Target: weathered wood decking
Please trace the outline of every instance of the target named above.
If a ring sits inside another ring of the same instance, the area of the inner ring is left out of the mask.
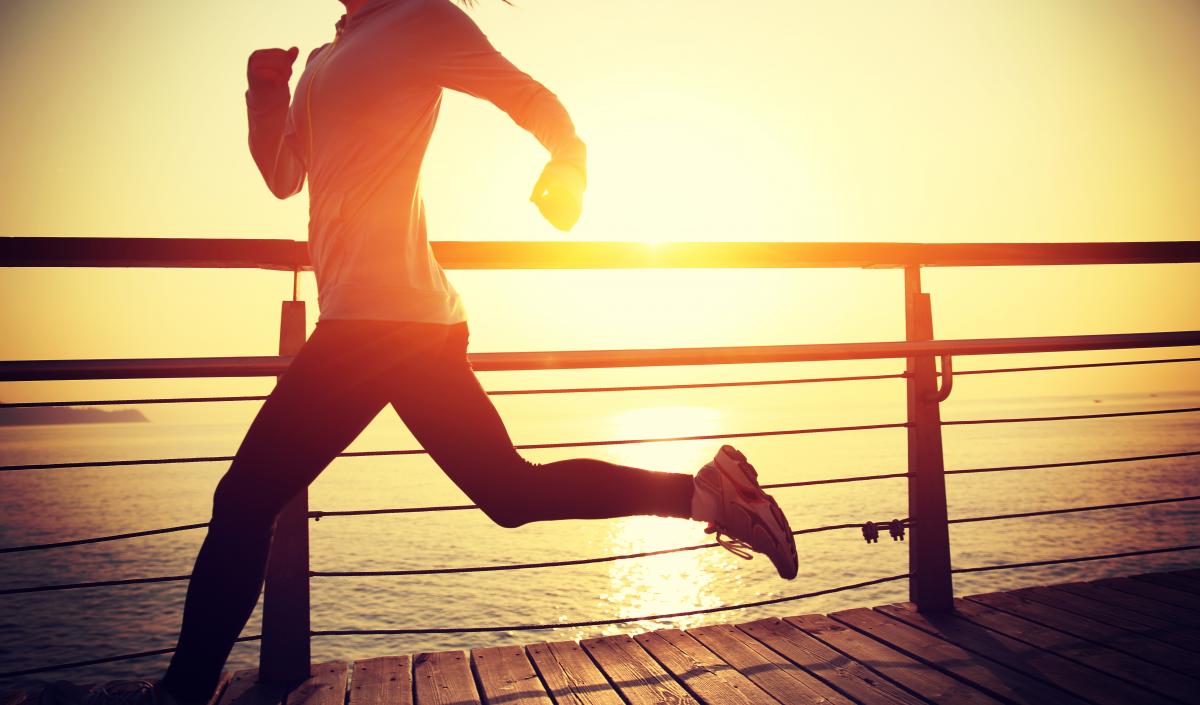
[[[215,705],[635,705],[703,703],[707,705],[847,704],[919,705],[923,703],[1129,705],[1135,703],[1200,703],[1200,569],[970,596],[957,601],[954,615],[927,616],[904,604],[696,628],[558,642],[377,658],[315,665],[311,679],[288,694],[259,684],[254,670],[234,674],[220,692]],[[19,705],[25,699],[17,695],[2,705]]]

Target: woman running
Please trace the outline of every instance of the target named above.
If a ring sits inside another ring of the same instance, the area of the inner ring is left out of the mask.
[[[585,147],[556,96],[508,62],[452,0],[340,0],[346,7],[334,40],[311,53],[293,98],[288,89],[297,48],[256,50],[248,60],[249,149],[271,192],[282,199],[299,193],[307,178],[310,197],[309,249],[318,287],[320,315],[316,328],[261,408],[215,493],[211,523],[192,572],[177,649],[161,685],[146,682],[96,689],[91,702],[202,703],[214,692],[222,668],[261,593],[275,518],[289,500],[311,482],[389,403],[447,476],[498,525],[511,528],[535,521],[653,515],[701,520],[725,544],[766,554],[784,579],[798,572],[794,541],[783,513],[757,483],[755,472],[740,453],[726,445],[695,476],[638,469],[587,458],[535,464],[518,455],[500,417],[474,375],[467,358],[468,331],[464,307],[429,247],[418,176],[445,87],[490,101],[538,139],[551,155],[531,198],[552,225],[568,231],[579,218],[586,180]]]

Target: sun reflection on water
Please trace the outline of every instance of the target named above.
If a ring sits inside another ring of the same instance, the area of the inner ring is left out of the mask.
[[[636,407],[610,416],[610,423],[617,436],[623,438],[675,437],[718,433],[724,430],[724,413],[718,408],[686,405]],[[714,440],[701,442],[633,444],[613,447],[610,452],[614,462],[655,470],[693,473],[712,458],[720,444]]]
[[[722,550],[688,551],[644,559],[612,562],[609,569],[609,590],[600,596],[612,605],[617,616],[627,618],[719,606],[722,598],[712,589],[715,581],[741,580]],[[623,437],[665,437],[717,433],[723,430],[723,413],[716,408],[696,406],[656,406],[633,409],[614,415],[611,420],[614,430]],[[710,542],[701,524],[688,520],[641,516],[612,521],[606,548],[618,554],[655,550]],[[625,464],[665,471],[694,472],[711,459],[719,444],[715,442],[639,444],[613,448],[614,461]],[[704,619],[700,616],[672,621],[676,626],[687,627]]]

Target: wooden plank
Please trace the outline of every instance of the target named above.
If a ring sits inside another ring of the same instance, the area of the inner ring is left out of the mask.
[[[960,705],[992,705],[1000,701],[975,688],[933,669],[923,667],[920,663],[876,640],[821,614],[784,618],[790,623],[867,666],[881,675],[904,687],[930,702]]]
[[[1200,673],[1200,654],[1176,647],[1153,639],[1141,634],[1129,632],[1114,624],[1095,620],[1010,593],[991,593],[967,597],[968,599],[1066,633],[1185,674]]]
[[[969,652],[955,645],[873,610],[860,608],[833,613],[830,617],[846,624],[932,668],[967,682],[994,697],[1010,702],[1025,705],[1040,705],[1044,703],[1069,704],[1081,704],[1085,702],[1061,689],[1031,677],[984,657]]]
[[[1123,609],[1122,607],[1065,591],[1040,587],[1017,590],[1014,594],[1099,621],[1194,652],[1200,651],[1200,634],[1195,630],[1155,616]]]
[[[1052,653],[986,628],[955,615],[927,615],[919,613],[910,602],[877,607],[876,610],[977,654],[984,655],[1013,669],[1058,686],[1070,692],[1100,705],[1129,705],[1133,703],[1168,703],[1167,699],[1149,693],[1133,685]]]
[[[520,646],[499,646],[471,650],[471,658],[484,701],[489,705],[553,705],[535,670]]]
[[[285,696],[284,705],[341,705],[345,704],[349,672],[346,662],[329,662],[311,665],[311,677],[292,689]]]
[[[416,705],[481,705],[481,701],[476,687],[467,656],[463,651],[449,651],[447,652],[429,652],[416,655],[412,661],[415,699]]]
[[[723,705],[778,705],[777,701],[734,668],[715,655],[692,637],[677,629],[665,629],[636,635],[635,640],[655,657],[663,667],[688,689],[696,698],[705,703],[719,703]]]
[[[1194,595],[1198,608],[1200,608],[1200,580],[1195,579],[1184,576],[1162,573],[1155,573],[1130,576],[1132,580],[1140,580]]]
[[[687,633],[779,701],[791,705],[854,705],[854,703],[821,681],[745,633],[730,625],[721,624],[690,629]]]
[[[624,705],[624,701],[578,643],[570,641],[532,644],[526,647],[526,651],[557,705]]]
[[[675,705],[695,705],[697,701],[630,637],[625,635],[584,639],[581,644],[630,705],[660,705],[664,703]]]
[[[1127,578],[1116,578],[1097,581],[1093,584],[1133,594],[1195,612],[1200,608],[1200,602],[1195,595],[1181,591],[1146,582],[1134,580]]]
[[[1187,579],[1196,583],[1200,583],[1200,570],[1188,569],[1179,570],[1151,573],[1145,575],[1168,575]]]
[[[1200,691],[1200,680],[1180,674],[1153,663],[1145,661],[1016,616],[971,601],[956,599],[956,613],[980,625],[1094,668],[1163,695],[1187,701]]]
[[[1089,583],[1067,583],[1053,586],[1053,589],[1063,591],[1115,605],[1127,610],[1171,621],[1193,628],[1200,627],[1200,615],[1192,611],[1122,591]]]
[[[918,699],[884,679],[879,677],[864,666],[782,620],[772,618],[736,625],[739,629],[829,685],[854,701],[866,705],[921,705],[925,702]]]
[[[410,656],[385,656],[357,661],[353,664],[351,684],[348,699],[348,705],[413,705],[413,686],[410,668],[411,668]]]
[[[312,665],[310,677],[289,691],[277,683],[260,681],[258,668],[236,672],[220,697],[219,705],[344,705],[348,676],[347,663],[335,661]]]
[[[280,705],[284,700],[285,690],[277,684],[259,683],[257,669],[248,669],[234,673],[229,684],[225,689],[218,701],[219,705]]]

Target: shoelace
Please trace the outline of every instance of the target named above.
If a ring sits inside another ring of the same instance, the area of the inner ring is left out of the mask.
[[[713,533],[715,536],[716,543],[734,555],[745,560],[753,560],[752,548],[750,544],[743,540],[734,538],[724,533],[721,529],[710,523],[706,529],[706,533]]]

